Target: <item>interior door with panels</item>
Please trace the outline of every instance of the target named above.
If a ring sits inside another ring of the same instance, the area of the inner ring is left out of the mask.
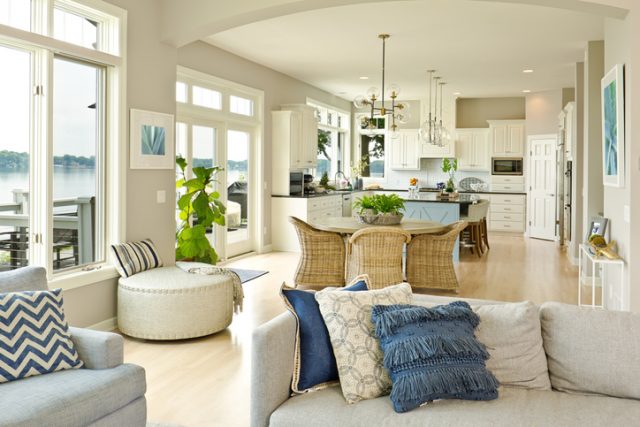
[[[531,136],[529,142],[531,155],[529,161],[529,179],[530,183],[529,194],[529,207],[530,237],[551,240],[555,240],[556,236],[556,161],[557,135],[547,135],[545,136]]]

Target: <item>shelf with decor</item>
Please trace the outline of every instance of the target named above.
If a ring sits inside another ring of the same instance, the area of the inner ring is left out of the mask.
[[[585,307],[605,309],[621,309],[622,301],[617,304],[611,303],[612,295],[619,294],[608,287],[619,286],[621,291],[624,287],[624,268],[625,262],[621,259],[610,259],[603,256],[598,256],[593,253],[590,245],[586,244],[580,244],[579,263],[578,305]],[[591,290],[590,301],[587,303],[583,303],[583,297],[585,292]],[[613,273],[610,269],[617,269],[618,282],[609,279],[615,277]]]

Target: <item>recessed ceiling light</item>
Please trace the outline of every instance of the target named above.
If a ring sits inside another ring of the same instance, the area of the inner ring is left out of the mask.
[[[461,92],[454,92],[453,95],[457,96],[461,95]]]
[[[367,80],[370,78],[366,76],[362,76],[358,78],[361,80]]]
[[[526,89],[521,92],[525,93],[529,93],[532,91],[530,90]]]
[[[532,73],[535,71],[532,69],[525,69],[521,72],[526,73]]]

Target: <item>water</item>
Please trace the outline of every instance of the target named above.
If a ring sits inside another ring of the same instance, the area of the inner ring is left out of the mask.
[[[71,168],[54,167],[54,192],[53,196],[54,200],[63,198],[74,197],[89,197],[94,196],[96,192],[95,185],[95,169]],[[13,195],[12,190],[17,189],[28,190],[29,182],[29,175],[27,171],[0,171],[0,204],[13,202]]]

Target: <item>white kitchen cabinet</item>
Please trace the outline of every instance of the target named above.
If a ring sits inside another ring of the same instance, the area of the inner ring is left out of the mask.
[[[302,105],[284,105],[282,110],[272,111],[272,146],[274,154],[272,158],[272,194],[289,196],[289,175],[292,170],[302,170],[316,167],[317,155],[317,124],[313,108]]]
[[[318,126],[314,108],[303,104],[286,104],[281,106],[281,111],[288,111],[300,113],[293,115],[294,119],[298,121],[299,131],[292,135],[293,139],[290,146],[294,147],[292,152],[297,152],[297,162],[292,164],[292,168],[304,169],[316,167],[317,159],[318,133]]]
[[[449,143],[443,146],[439,146],[435,145],[429,143],[421,142],[421,147],[420,158],[452,158],[456,157],[456,142],[454,137],[449,142]]]
[[[499,231],[523,233],[526,227],[526,196],[523,194],[492,194],[490,197],[491,202],[490,207],[490,218],[488,222],[488,229],[491,231]]]
[[[399,133],[399,137],[395,139],[387,138],[387,144],[391,146],[390,153],[390,168],[393,170],[420,170],[420,149],[421,151],[419,136],[417,130],[402,130],[397,133]]]
[[[490,165],[489,142],[488,140],[489,130],[484,128],[474,129],[456,129],[456,157],[458,160],[458,169],[462,171],[490,171]]]
[[[272,197],[271,201],[272,209],[271,223],[272,227],[272,244],[273,250],[280,251],[285,251],[300,252],[299,241],[294,227],[288,220],[289,216],[294,216],[302,220],[311,224],[322,218],[331,217],[338,217],[342,216],[342,195],[338,194],[305,198],[301,197]]]
[[[525,144],[525,122],[521,120],[493,120],[488,122],[490,126],[490,140],[491,142],[490,157],[523,157]]]

